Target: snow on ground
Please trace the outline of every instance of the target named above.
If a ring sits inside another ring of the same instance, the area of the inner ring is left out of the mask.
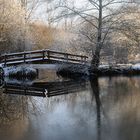
[[[132,65],[132,69],[139,70],[140,70],[140,63],[134,65]]]
[[[4,80],[7,84],[13,84],[27,86],[25,85],[29,86],[27,85],[32,85],[34,82],[34,80],[24,79],[21,80],[17,79],[19,80],[15,79],[10,79],[9,77],[5,77]]]
[[[0,68],[3,68],[3,64],[0,64]]]
[[[63,64],[57,65],[52,64],[46,65],[24,65],[16,66],[6,67],[4,68],[0,63],[0,67],[2,67],[4,71],[4,76],[8,76],[13,74],[16,75],[17,73],[21,73],[25,75],[31,74],[34,73],[32,74],[37,74],[37,70],[35,69],[39,68],[43,68],[47,70],[55,70],[64,69],[62,68],[66,69],[70,69],[74,71],[76,68],[77,70],[77,67],[69,65],[61,65]],[[124,68],[122,67],[134,70],[140,70],[140,63],[136,63],[138,64],[117,64],[116,66],[120,67]],[[110,66],[105,64],[104,65],[100,65],[99,68],[107,68],[107,70]],[[83,72],[87,71],[87,72],[89,71],[85,68],[78,67],[80,68],[78,68],[81,72],[85,71]]]
[[[53,70],[57,70],[59,66],[59,64],[27,64],[25,65],[36,69],[40,69]]]
[[[36,69],[32,68],[32,67],[18,66],[10,66],[12,67],[7,67],[3,68],[4,70],[4,76],[9,76],[11,74],[15,74],[19,72],[24,72],[24,75],[27,75],[29,73],[37,73]]]

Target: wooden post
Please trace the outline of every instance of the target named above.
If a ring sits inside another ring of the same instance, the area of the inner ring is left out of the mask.
[[[0,63],[2,60],[2,58],[0,53]]]
[[[64,54],[64,56],[66,60],[67,63],[68,61],[68,54]]]
[[[86,56],[81,56],[81,61],[82,63],[86,63]]]
[[[24,64],[26,61],[26,53],[24,51]]]
[[[83,63],[85,63],[86,62],[86,58],[87,57],[83,56],[83,60],[84,58]]]
[[[26,95],[27,91],[26,92],[26,88],[24,88],[24,95]]]
[[[84,63],[84,58],[85,57],[81,56],[81,63]]]
[[[45,50],[42,51],[43,57],[43,61],[45,58]]]
[[[47,51],[47,56],[49,60],[50,58],[50,51]]]
[[[4,66],[6,66],[7,60],[7,54],[5,54],[4,57]]]
[[[87,57],[85,55],[84,57],[84,63],[86,63],[86,61]]]

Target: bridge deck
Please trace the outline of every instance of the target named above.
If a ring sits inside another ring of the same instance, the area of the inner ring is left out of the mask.
[[[59,63],[67,63],[80,64],[84,64],[88,61],[87,60],[88,57],[87,56],[71,54],[69,53],[64,53],[56,51],[48,50],[39,50],[35,51],[31,51],[15,53],[1,55],[0,58],[0,63],[6,65],[4,66],[9,65],[15,65],[25,63],[33,63],[38,62],[42,63],[46,62],[50,63],[48,62]]]

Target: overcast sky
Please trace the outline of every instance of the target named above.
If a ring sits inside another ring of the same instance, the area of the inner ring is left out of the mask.
[[[35,20],[41,20],[46,21],[47,19],[47,15],[46,11],[47,7],[47,3],[43,3],[41,4],[40,4],[35,12],[34,11],[33,18]],[[86,4],[84,3],[88,0],[74,0],[74,5],[75,3],[76,7],[80,8],[82,6]],[[71,2],[73,0],[67,0]],[[55,2],[56,0],[53,1]]]
[[[33,20],[39,20],[45,22],[47,22],[48,17],[47,14],[47,3],[43,3],[41,4],[40,4],[36,11],[34,13]],[[87,0],[66,0],[71,3],[73,1],[75,6],[78,8],[85,7],[83,8],[87,8],[88,7],[89,9],[88,5],[87,4]],[[113,8],[113,10],[119,6],[118,4],[114,4],[113,6],[112,4],[110,8]],[[58,1],[59,0],[53,0],[54,4],[55,5]],[[107,0],[104,0],[104,2],[107,2]],[[122,0],[125,1],[129,1],[127,0]],[[106,12],[103,13],[106,14]],[[91,4],[90,5],[91,7]]]

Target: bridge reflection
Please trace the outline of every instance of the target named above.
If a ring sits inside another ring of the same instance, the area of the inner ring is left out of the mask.
[[[74,81],[76,80],[70,80],[70,81],[46,82],[36,82],[30,85],[17,84],[13,83],[8,83],[4,82],[2,87],[3,89],[3,93],[8,94],[22,95],[31,96],[45,97],[49,97],[61,95],[67,94],[74,93],[86,90],[87,89],[89,84],[88,81],[84,80]]]

